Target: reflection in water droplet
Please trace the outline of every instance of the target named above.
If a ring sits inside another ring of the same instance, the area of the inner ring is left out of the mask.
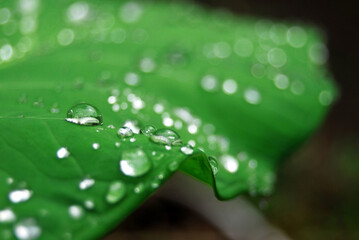
[[[94,150],[98,150],[100,148],[100,144],[98,143],[94,143],[93,142],[92,147]]]
[[[117,133],[120,138],[127,138],[133,136],[133,133],[131,129],[127,127],[123,127],[119,128],[119,129]]]
[[[274,78],[274,83],[277,88],[283,90],[289,87],[289,80],[287,76],[283,74],[277,74]]]
[[[215,176],[218,172],[218,164],[215,158],[211,156],[209,156],[208,159],[210,165],[213,173]]]
[[[106,196],[106,201],[111,204],[117,203],[118,202],[123,199],[126,193],[126,187],[124,183],[120,181],[116,181],[110,184],[108,192]]]
[[[319,101],[322,105],[327,106],[331,104],[333,100],[333,96],[331,92],[327,91],[321,91],[319,95]]]
[[[61,159],[69,157],[70,153],[67,149],[68,148],[63,147],[61,148],[57,151],[57,156],[60,160]]]
[[[135,186],[134,191],[137,195],[138,194],[142,193],[144,190],[144,184],[143,183],[139,183]]]
[[[68,211],[70,215],[73,219],[78,219],[82,217],[83,215],[83,208],[81,206],[75,205],[73,205],[69,207]]]
[[[41,229],[38,225],[35,219],[31,218],[27,218],[29,219],[25,219],[17,223],[14,227],[14,233],[17,239],[22,240],[34,240],[39,238],[41,234]]]
[[[213,91],[217,90],[218,86],[218,82],[216,78],[217,77],[215,77],[211,75],[207,75],[203,77],[201,81],[201,85],[204,90],[209,92],[213,92]]]
[[[231,79],[226,79],[228,80],[225,80],[222,87],[225,94],[229,95],[234,94],[237,90],[237,82],[235,80]]]
[[[303,47],[306,43],[307,39],[307,35],[304,29],[298,26],[294,26],[287,30],[287,39],[289,44],[293,47],[298,48]]]
[[[120,159],[119,165],[121,170],[125,175],[133,177],[137,177],[141,176],[145,174],[150,170],[152,165],[145,152],[141,149],[137,147],[131,149],[125,150],[122,154],[121,161]]]
[[[95,183],[95,180],[90,178],[86,178],[82,180],[79,184],[79,189],[84,190],[91,188]]]
[[[229,155],[224,155],[220,157],[220,161],[222,165],[223,165],[226,170],[232,173],[234,173],[238,170],[239,164],[237,160],[233,156]]]
[[[32,195],[32,191],[31,191],[27,189],[23,189],[19,190],[14,190],[10,192],[8,196],[10,201],[14,203],[18,203],[27,201],[28,200],[29,200]]]
[[[256,90],[251,88],[247,89],[246,89],[244,93],[244,97],[247,102],[251,104],[257,104],[261,101],[261,97],[260,93]]]
[[[15,221],[16,217],[12,210],[7,208],[7,209],[0,210],[0,223],[6,223]]]
[[[85,103],[81,103],[74,106],[68,111],[66,120],[69,122],[74,123],[80,125],[90,126],[95,125],[102,125],[103,123],[102,115],[99,110],[95,107],[89,104]]]
[[[194,151],[192,147],[193,146],[188,145],[186,146],[181,147],[181,149],[180,149],[182,153],[184,153],[186,155],[191,155]]]
[[[274,48],[269,51],[267,56],[268,60],[269,63],[274,67],[279,68],[285,65],[287,61],[287,57],[285,52],[282,49],[278,48]]]
[[[151,136],[156,130],[156,128],[150,125],[148,125],[146,126],[140,130],[140,133],[146,136]]]
[[[176,146],[178,145],[182,145],[182,141],[177,133],[169,129],[160,129],[156,131],[150,137],[151,140],[156,143],[166,145],[172,145]]]
[[[241,57],[248,57],[252,54],[254,49],[253,45],[251,41],[247,39],[238,39],[234,46],[234,50],[237,55]]]

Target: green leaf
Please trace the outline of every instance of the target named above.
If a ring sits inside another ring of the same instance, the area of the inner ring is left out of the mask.
[[[210,185],[219,199],[228,199],[246,191],[253,195],[271,194],[275,180],[275,172],[281,161],[308,137],[320,123],[336,94],[334,87],[324,68],[327,53],[315,29],[282,23],[236,17],[229,14],[208,11],[191,4],[141,1],[137,2],[107,1],[98,2],[50,1],[2,1],[0,12],[0,123],[1,130],[0,163],[0,239],[11,239],[16,236],[21,239],[92,239],[102,236],[122,220],[178,169]],[[184,142],[183,146],[167,146],[156,143],[148,136],[137,134],[133,137],[119,138],[116,131],[123,125],[128,126],[136,132],[147,125],[170,128],[178,132]],[[89,103],[101,111],[104,125],[82,126],[66,121],[67,112],[78,103]],[[120,168],[120,160],[137,155],[136,162],[129,163],[141,168],[137,178]]]

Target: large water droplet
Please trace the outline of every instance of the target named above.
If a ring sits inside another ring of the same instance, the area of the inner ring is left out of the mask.
[[[99,110],[95,107],[89,104],[85,103],[81,103],[74,106],[68,111],[66,120],[69,122],[74,123],[80,125],[90,126],[95,125],[102,125],[103,123],[102,115]]]
[[[182,145],[182,141],[179,135],[175,132],[169,129],[160,129],[156,131],[155,131],[151,137],[150,135],[150,139],[154,142],[159,144],[168,145],[172,145],[176,146],[178,145]]]
[[[13,222],[16,218],[16,217],[12,210],[10,209],[2,209],[4,210],[0,210],[0,223],[2,223]]]
[[[137,177],[141,176],[145,174],[150,170],[152,165],[145,152],[141,149],[136,147],[131,149],[125,150],[122,154],[121,161],[120,159],[119,165],[121,170],[125,175],[133,177]]]
[[[141,133],[146,136],[151,136],[156,130],[156,128],[150,125],[148,125],[146,126],[140,130]]]
[[[14,233],[18,240],[32,240],[37,239],[40,237],[41,233],[41,229],[38,225],[35,219],[29,218],[24,220],[23,220],[15,225],[14,229]]]
[[[16,203],[24,202],[28,200],[29,200],[32,195],[32,191],[31,191],[27,189],[22,189],[20,190],[14,190],[10,192],[8,196],[11,202]]]
[[[118,202],[121,200],[122,200],[126,193],[126,187],[124,183],[120,181],[114,181],[110,186],[108,192],[106,196],[106,201],[111,204],[113,204]]]

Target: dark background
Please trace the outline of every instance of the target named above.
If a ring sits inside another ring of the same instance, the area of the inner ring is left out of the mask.
[[[282,229],[293,239],[324,240],[354,240],[359,239],[359,114],[358,106],[359,100],[359,63],[358,58],[359,50],[358,25],[359,7],[355,5],[355,1],[328,1],[318,0],[314,1],[284,0],[226,0],[216,1],[196,0],[201,4],[213,8],[226,9],[237,14],[255,16],[288,21],[301,22],[318,26],[327,34],[327,38],[330,57],[328,66],[338,85],[341,93],[339,99],[332,109],[320,130],[290,159],[284,165],[279,172],[278,181],[275,193],[268,201],[268,207],[262,211],[270,221]],[[157,230],[156,239],[225,239],[220,232],[212,227],[202,218],[191,211],[180,206],[161,200],[152,199],[124,222],[117,231],[121,232],[121,239],[154,239],[150,236]],[[133,238],[135,232],[139,230],[143,233],[143,238],[139,236]],[[142,220],[150,215],[154,215],[148,220]],[[159,230],[164,235],[158,234]]]

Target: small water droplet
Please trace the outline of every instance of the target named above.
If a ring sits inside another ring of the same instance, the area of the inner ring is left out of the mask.
[[[258,164],[256,160],[254,159],[250,159],[252,160],[249,160],[248,164],[249,168],[254,169],[256,168]]]
[[[192,146],[189,145],[181,147],[181,149],[180,149],[182,153],[184,153],[186,155],[190,155],[194,152],[194,148],[193,150]]]
[[[119,128],[119,129],[117,133],[120,138],[128,138],[134,135],[133,134],[133,133],[131,129],[127,127],[123,127]]]
[[[137,86],[139,84],[140,80],[139,76],[135,73],[132,72],[125,75],[125,83],[131,86]]]
[[[137,147],[131,149],[125,150],[122,154],[121,161],[120,159],[119,165],[121,170],[125,175],[133,177],[138,177],[143,175],[147,173],[151,169],[152,165],[145,152],[141,149]]]
[[[173,172],[177,170],[179,167],[179,165],[177,161],[175,161],[171,162],[168,166],[168,169]]]
[[[98,150],[100,148],[100,144],[98,143],[94,143],[93,142],[92,147],[94,150]]]
[[[122,125],[125,127],[126,127],[130,128],[133,133],[138,134],[139,134],[140,130],[139,124],[138,124],[137,120],[128,120]]]
[[[155,61],[154,63],[153,59],[146,57],[147,58],[143,58],[140,62],[140,67],[141,71],[146,72],[144,73],[149,73],[153,71],[154,71],[154,70],[156,66]]]
[[[329,53],[328,50],[324,44],[320,43],[316,43],[311,46],[309,50],[309,57],[312,62],[316,64],[325,64],[327,61],[329,57]]]
[[[274,67],[279,68],[285,65],[287,61],[287,57],[285,52],[282,49],[278,48],[274,48],[269,51],[267,56],[268,60],[269,63]]]
[[[143,10],[141,5],[135,2],[128,2],[121,8],[120,13],[119,13],[121,18],[124,22],[131,23],[138,21],[142,14]]]
[[[90,178],[86,178],[82,180],[79,184],[79,189],[84,190],[91,188],[95,183],[95,180]]]
[[[155,104],[153,108],[154,110],[157,114],[161,114],[164,110],[164,106],[161,104]]]
[[[304,93],[305,89],[305,87],[303,83],[299,81],[294,81],[293,83],[292,81],[291,87],[290,89],[292,93],[296,95],[300,95]]]
[[[17,223],[14,227],[14,233],[17,239],[22,240],[34,240],[39,238],[41,234],[41,229],[38,225],[35,219],[31,218],[27,218],[29,219],[25,219]]]
[[[58,43],[63,46],[67,46],[70,45],[73,41],[75,37],[75,34],[73,30],[69,29],[64,29],[60,31],[57,36]]]
[[[81,206],[75,205],[73,205],[69,207],[68,211],[70,216],[74,219],[78,219],[82,217],[83,215],[83,208]]]
[[[251,104],[257,104],[261,101],[261,97],[260,93],[256,90],[251,88],[247,89],[246,89],[244,93],[244,97],[247,102]]]
[[[173,126],[174,122],[174,120],[168,116],[164,116],[166,117],[163,117],[163,121],[162,122],[164,126],[169,127]]]
[[[18,190],[14,190],[10,192],[8,196],[10,201],[16,204],[17,203],[19,203],[27,201],[31,198],[33,192],[27,189],[20,189]]]
[[[289,87],[289,79],[286,75],[282,74],[277,74],[274,78],[274,83],[277,88],[283,90]]]
[[[156,131],[150,137],[151,140],[156,143],[166,145],[172,145],[176,146],[178,145],[182,145],[182,141],[177,133],[169,129],[160,129]]]
[[[66,147],[64,147],[60,148],[57,152],[57,158],[61,159],[69,157],[70,153]]]
[[[198,132],[198,128],[196,124],[189,124],[187,129],[190,134],[196,134]]]
[[[213,92],[213,91],[217,90],[218,86],[218,82],[217,78],[212,75],[207,75],[203,77],[201,81],[201,85],[204,90],[209,92]]]
[[[95,205],[93,201],[89,200],[86,200],[84,203],[85,208],[90,210],[94,209]]]
[[[298,48],[302,47],[306,44],[307,40],[307,35],[306,31],[302,28],[298,26],[294,26],[290,28],[289,28],[287,32],[287,39],[289,44],[293,47]]]
[[[146,126],[140,130],[140,133],[148,137],[152,135],[156,130],[156,128],[150,125],[148,125]]]
[[[231,173],[235,173],[238,169],[239,165],[238,161],[233,156],[229,155],[224,155],[220,157],[220,161],[222,165],[223,165],[225,169]]]
[[[321,91],[319,95],[319,101],[323,106],[327,106],[330,105],[333,101],[333,96],[331,92],[327,91]]]
[[[231,79],[226,79],[228,80],[225,80],[222,87],[225,94],[230,95],[234,94],[237,90],[237,82],[235,80]]]
[[[115,96],[112,96],[108,97],[108,103],[111,104],[115,104],[117,101],[117,97]]]
[[[171,150],[173,148],[171,146],[167,145],[165,145],[165,149],[167,150]]]
[[[139,183],[135,186],[134,191],[136,194],[139,194],[143,192],[145,188],[144,189],[144,184],[143,183]]]
[[[5,223],[12,222],[16,220],[16,216],[15,215],[11,209],[7,208],[7,209],[0,210],[0,223]]]
[[[211,156],[209,156],[208,159],[210,166],[214,175],[216,175],[218,172],[218,164],[215,158]]]
[[[106,201],[111,204],[117,203],[118,202],[123,199],[126,194],[126,187],[124,183],[120,181],[116,181],[110,184],[109,189],[106,196]]]
[[[115,147],[118,147],[116,148],[120,147],[121,143],[120,145],[120,142],[115,142]]]
[[[74,106],[68,111],[66,120],[69,122],[80,125],[90,126],[95,125],[102,125],[103,123],[102,115],[99,110],[95,107],[89,104],[85,103],[81,103]]]
[[[234,46],[234,51],[238,56],[243,57],[249,57],[253,52],[254,48],[253,44],[250,40],[246,39],[238,39]]]
[[[156,180],[152,182],[151,185],[152,189],[156,189],[160,186],[160,182],[157,180]]]

